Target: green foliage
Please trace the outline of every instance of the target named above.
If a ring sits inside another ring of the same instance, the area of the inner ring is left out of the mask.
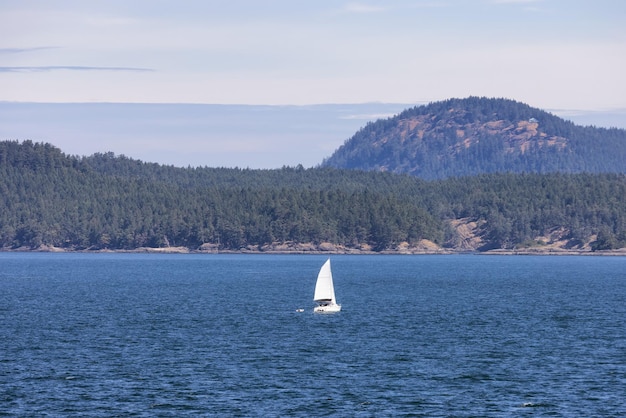
[[[205,243],[214,243],[223,249],[238,249],[249,246],[258,247],[276,242],[322,243],[326,241],[350,246],[364,243],[379,247],[381,241],[390,244],[406,241],[413,242],[422,238],[438,240],[439,222],[411,199],[401,198],[387,188],[397,177],[325,169],[305,170],[301,167],[276,170],[256,170],[193,168],[184,169],[145,163],[109,153],[84,158],[68,157],[51,145],[27,142],[0,142],[0,189],[2,193],[0,204],[0,247],[38,247],[42,245],[80,249],[130,249],[142,247],[186,246],[194,249]],[[405,183],[412,187],[416,181],[406,178]]]
[[[205,243],[217,245],[221,249],[259,248],[272,243],[333,243],[355,248],[367,243],[376,250],[384,250],[405,241],[411,243],[426,239],[444,245],[452,233],[447,220],[465,218],[481,222],[481,232],[487,241],[485,248],[509,248],[529,242],[557,228],[567,229],[570,239],[584,241],[597,234],[595,249],[614,248],[626,242],[626,177],[620,174],[492,174],[427,182],[408,175],[318,168],[310,169],[284,167],[278,170],[251,170],[216,168],[179,168],[146,163],[109,153],[80,158],[66,155],[49,144],[9,141],[0,143],[0,248],[35,248],[45,245],[74,249],[132,249],[140,247],[185,246],[194,249]]]
[[[430,183],[435,192],[445,196],[442,204],[448,212],[441,215],[453,219],[465,218],[486,221],[482,231],[487,243],[483,249],[515,247],[560,229],[567,231],[563,238],[573,241],[583,242],[602,231],[614,237],[624,236],[626,229],[626,176],[622,174],[509,174],[487,174],[470,177],[441,180]],[[612,248],[623,246],[624,242],[615,238]]]

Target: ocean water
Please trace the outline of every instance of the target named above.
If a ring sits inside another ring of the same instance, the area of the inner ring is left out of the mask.
[[[333,315],[314,315],[312,297],[317,272],[327,257],[316,255],[184,255],[0,253],[0,416],[178,417],[183,416],[333,416],[516,417],[533,416],[580,417],[626,417],[626,257],[449,255],[445,256],[331,256],[336,293],[343,312]]]

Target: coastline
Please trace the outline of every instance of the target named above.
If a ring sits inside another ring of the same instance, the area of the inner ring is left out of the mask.
[[[56,253],[125,253],[148,254],[283,254],[308,254],[317,255],[321,254],[336,255],[456,255],[460,254],[483,255],[522,255],[561,256],[626,256],[626,248],[592,251],[588,248],[582,249],[568,249],[549,247],[536,247],[520,249],[495,249],[484,251],[477,250],[419,246],[409,247],[401,245],[393,249],[388,249],[380,251],[375,251],[370,248],[350,248],[326,243],[321,245],[305,244],[288,244],[266,246],[259,248],[255,246],[250,246],[236,250],[231,249],[221,250],[214,246],[194,249],[186,247],[163,247],[159,248],[143,247],[132,249],[83,249],[63,248],[44,245],[37,248],[22,247],[18,248],[0,248],[0,252],[33,252]]]

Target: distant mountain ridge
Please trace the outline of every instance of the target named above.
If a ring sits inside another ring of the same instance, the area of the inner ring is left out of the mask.
[[[370,123],[361,129],[323,162],[322,166],[370,171],[384,171],[409,174],[427,179],[431,179],[501,172],[524,173],[548,173],[552,172],[575,173],[626,173],[626,130],[614,128],[608,129],[577,125],[544,111],[513,100],[498,98],[470,97],[463,99],[453,99],[410,108],[391,118]]]

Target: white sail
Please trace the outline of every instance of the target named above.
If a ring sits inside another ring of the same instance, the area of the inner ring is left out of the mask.
[[[326,301],[330,301],[335,302],[335,298],[333,282],[330,262],[329,258],[322,267],[318,275],[314,295],[314,301],[317,302]]]
[[[319,305],[314,308],[314,312],[327,313],[339,312],[341,310],[341,306],[336,303],[335,296],[332,274],[331,270],[330,259],[328,259],[324,264],[320,270],[318,276],[315,288],[314,297],[314,301]]]

